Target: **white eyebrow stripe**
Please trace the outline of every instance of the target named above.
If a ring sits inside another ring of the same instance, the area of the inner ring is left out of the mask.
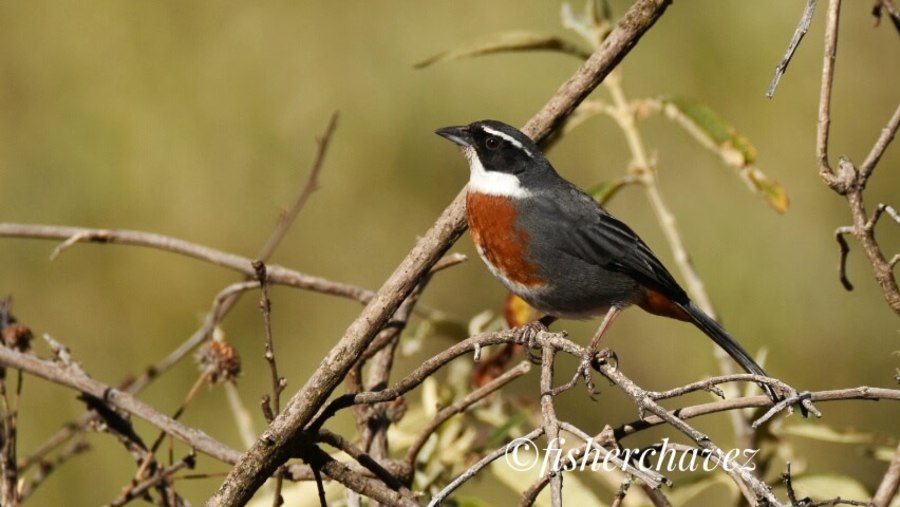
[[[530,158],[534,158],[532,154],[520,141],[509,135],[505,133],[491,128],[486,126],[482,126],[483,130],[488,133],[494,135],[503,139],[509,142],[513,145],[525,152]]]

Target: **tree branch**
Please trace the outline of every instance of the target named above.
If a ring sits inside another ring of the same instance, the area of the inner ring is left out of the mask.
[[[54,256],[67,247],[79,242],[110,243],[147,247],[179,254],[233,270],[252,278],[256,275],[252,266],[252,259],[172,237],[141,231],[100,229],[34,224],[0,223],[0,237],[14,237],[40,239],[59,239],[66,240],[55,251]],[[310,275],[276,265],[268,265],[268,282],[348,298],[364,303],[368,302],[374,294],[363,288]]]
[[[336,346],[332,349],[306,383],[287,404],[285,410],[268,428],[261,439],[244,455],[208,503],[212,506],[237,505],[246,503],[263,483],[288,457],[285,447],[288,440],[309,423],[375,335],[412,290],[431,265],[439,259],[465,230],[463,189],[383,285],[374,298],[348,328]],[[537,140],[542,140],[592,91],[665,11],[672,0],[638,0],[603,44],[556,93],[544,107],[525,125],[524,132]]]

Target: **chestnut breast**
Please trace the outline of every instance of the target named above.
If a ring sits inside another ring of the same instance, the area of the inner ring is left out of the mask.
[[[526,258],[531,238],[528,233],[517,228],[517,209],[512,199],[508,197],[485,194],[471,191],[467,195],[467,215],[470,232],[480,255],[495,276],[512,290],[533,289],[546,285],[546,281],[540,277],[539,267]]]

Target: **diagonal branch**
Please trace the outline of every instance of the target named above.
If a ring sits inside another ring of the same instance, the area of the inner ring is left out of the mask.
[[[900,444],[894,454],[893,458],[889,464],[887,470],[872,499],[872,504],[876,507],[887,507],[895,496],[900,488]]]
[[[318,140],[318,148],[307,181],[287,212],[282,215],[279,221],[256,258],[266,262],[271,256],[280,243],[314,191],[318,189],[318,180],[329,146],[337,125],[338,113],[334,112],[331,116],[324,132]]]
[[[287,445],[291,438],[309,423],[373,338],[429,269],[449,248],[465,230],[463,189],[387,280],[369,304],[347,329],[339,342],[328,354],[303,387],[291,398],[282,414],[270,425],[261,438],[241,459],[208,503],[212,506],[245,504],[262,484],[289,456]],[[637,0],[603,44],[556,93],[544,107],[525,125],[525,132],[537,140],[545,139],[603,79],[665,12],[672,0]]]
[[[789,64],[800,42],[807,32],[811,23],[817,2],[817,0],[807,0],[807,4],[786,51],[785,55],[777,66],[772,80],[766,92],[766,97],[771,98],[773,97],[782,77],[786,71]]]

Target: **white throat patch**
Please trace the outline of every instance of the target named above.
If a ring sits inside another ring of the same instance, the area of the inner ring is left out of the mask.
[[[464,153],[469,163],[470,171],[469,190],[484,194],[515,198],[523,198],[529,196],[530,192],[522,186],[518,178],[512,174],[495,171],[487,171],[483,166],[478,157],[474,147],[469,146],[464,149]]]

